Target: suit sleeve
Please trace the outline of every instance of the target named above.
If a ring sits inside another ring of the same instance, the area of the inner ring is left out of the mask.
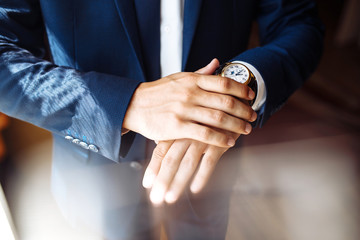
[[[258,116],[257,125],[262,126],[270,116],[280,109],[288,98],[295,90],[301,86],[314,70],[320,59],[322,51],[323,33],[323,26],[317,16],[317,11],[315,2],[311,0],[261,0],[259,3],[257,19],[258,23],[261,46],[253,49],[248,50],[237,56],[232,60],[239,60],[247,62],[255,67],[261,74],[265,82],[267,93],[266,101],[260,110]]]
[[[34,0],[6,0],[0,2],[0,111],[11,116],[33,124],[62,136],[70,135],[97,147],[100,154],[118,163],[120,155],[125,155],[130,144],[122,144],[122,138],[130,136],[121,137],[122,122],[133,93],[140,82],[135,80],[120,77],[96,72],[80,72],[71,68],[57,66],[40,58],[44,55],[44,33],[39,3]]]

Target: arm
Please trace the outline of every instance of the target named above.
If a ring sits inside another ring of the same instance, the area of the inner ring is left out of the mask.
[[[230,135],[204,125],[228,129],[235,129],[240,133],[245,132],[245,122],[240,119],[243,114],[251,115],[252,109],[240,112],[221,103],[227,102],[237,105],[242,105],[241,101],[225,96],[230,94],[242,98],[250,99],[248,88],[232,82],[228,79],[191,73],[178,73],[150,83],[142,83],[136,80],[95,72],[81,72],[71,68],[58,66],[41,59],[44,50],[42,22],[39,3],[35,0],[14,0],[0,3],[0,75],[2,80],[0,84],[0,110],[9,115],[34,124],[64,137],[68,135],[97,146],[100,154],[114,161],[119,161],[119,156],[123,148],[128,149],[122,141],[128,134],[121,138],[121,131],[123,127],[152,139],[166,140],[170,139],[191,138],[211,144],[224,147],[234,145],[235,141]],[[223,121],[224,125],[219,125],[219,119]],[[197,98],[188,98],[191,94]]]
[[[248,63],[255,67],[260,73],[265,82],[267,93],[266,101],[258,113],[257,125],[262,126],[268,118],[280,108],[286,100],[309,76],[316,66],[321,56],[323,32],[322,25],[316,17],[315,3],[309,0],[297,1],[287,1],[274,0],[270,1],[260,1],[258,9],[258,20],[262,46],[240,54],[230,61],[240,60]],[[196,167],[200,164],[199,170],[196,174],[190,186],[191,191],[195,193],[200,191],[205,185],[221,156],[229,148],[222,148],[188,140],[177,140],[173,142],[160,142],[153,152],[152,158],[144,176],[143,186],[152,189],[150,196],[153,202],[159,204],[164,200],[170,203],[175,202],[195,172]],[[170,171],[170,174],[160,169],[167,169],[169,165],[178,170]]]
[[[111,75],[94,72],[80,72],[74,69],[57,66],[40,58],[44,56],[44,45],[43,38],[44,34],[39,2],[30,0],[1,1],[0,9],[0,111],[48,130],[62,136],[71,135],[97,146],[100,154],[114,161],[119,161],[122,122],[130,99],[140,81],[129,79]]]
[[[248,50],[236,56],[232,60],[238,60],[246,62],[254,66],[260,73],[265,82],[267,94],[266,102],[258,114],[257,126],[263,126],[267,119],[282,107],[287,99],[295,90],[299,88],[315,69],[320,59],[322,53],[323,37],[323,25],[317,17],[317,10],[315,1],[311,0],[263,0],[259,2],[257,20],[259,27],[260,47]]]

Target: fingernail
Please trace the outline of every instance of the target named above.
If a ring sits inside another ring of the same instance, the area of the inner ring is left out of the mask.
[[[227,144],[229,146],[234,146],[235,144],[235,140],[233,138],[229,138]]]
[[[163,201],[163,194],[161,193],[162,192],[156,189],[155,189],[151,191],[150,195],[150,199],[152,203],[156,205],[160,205]]]
[[[255,121],[257,117],[257,116],[256,112],[253,112],[253,113],[250,120],[253,121]]]
[[[150,172],[146,172],[148,173],[145,173],[142,184],[144,188],[151,188],[155,179],[156,176],[154,176],[156,175]]]
[[[253,99],[255,97],[255,93],[250,89],[248,93],[248,97],[251,99]]]
[[[252,129],[252,126],[248,123],[246,123],[245,131],[246,133],[250,133]]]
[[[165,197],[165,201],[168,203],[174,203],[176,200],[176,198],[173,192],[168,192]]]
[[[200,187],[199,184],[195,183],[193,183],[190,187],[191,192],[194,193],[198,193],[200,191]]]

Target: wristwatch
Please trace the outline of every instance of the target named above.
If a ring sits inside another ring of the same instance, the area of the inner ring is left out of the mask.
[[[252,106],[256,98],[257,94],[257,83],[256,78],[254,75],[244,64],[236,62],[228,62],[224,64],[223,64],[215,71],[215,75],[219,75],[220,76],[229,78],[241,83],[247,85],[255,92],[255,96],[253,100],[249,101],[250,106]]]

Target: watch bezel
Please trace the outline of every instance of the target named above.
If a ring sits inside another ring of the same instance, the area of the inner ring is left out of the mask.
[[[224,67],[223,67],[221,71],[220,76],[225,77],[226,77],[225,75],[225,71],[230,67],[234,65],[239,65],[244,68],[248,71],[248,79],[243,83],[242,84],[248,85],[252,79],[253,78],[254,78],[252,73],[248,67],[243,64],[239,63],[230,62],[226,63]],[[231,78],[232,79],[236,81],[238,80]]]

